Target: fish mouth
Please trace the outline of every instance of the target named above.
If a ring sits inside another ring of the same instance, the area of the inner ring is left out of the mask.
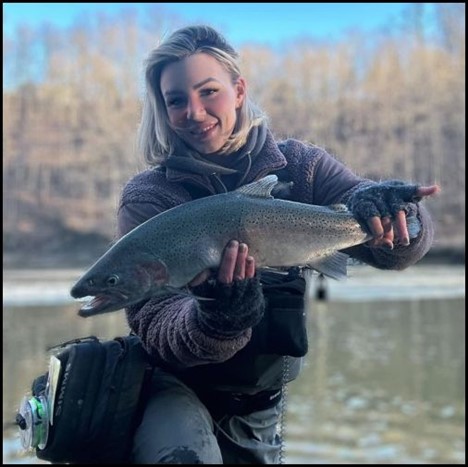
[[[78,311],[78,315],[82,317],[87,317],[119,310],[125,307],[128,301],[128,296],[121,293],[116,294],[100,294],[90,297],[85,297],[81,300],[89,300]]]

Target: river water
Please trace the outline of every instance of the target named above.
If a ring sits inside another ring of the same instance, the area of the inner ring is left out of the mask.
[[[289,384],[285,427],[286,464],[465,464],[465,272],[462,266],[414,266],[402,272],[379,271],[365,266],[352,267],[346,282],[325,282],[326,300],[316,299],[318,283],[316,278],[310,283],[308,308],[309,352],[304,361],[304,369],[297,380]],[[84,319],[77,316],[78,305],[69,299],[68,290],[81,271],[5,271],[3,289],[3,425],[3,464],[41,463],[34,455],[22,450],[17,431],[12,422],[22,397],[27,394],[32,380],[48,368],[47,347],[75,337],[94,334],[102,338],[111,338],[129,332],[123,314],[119,312]]]

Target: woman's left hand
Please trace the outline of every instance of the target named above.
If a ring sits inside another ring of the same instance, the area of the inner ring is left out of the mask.
[[[365,224],[374,238],[367,243],[372,247],[382,247],[393,250],[394,244],[408,246],[410,242],[406,219],[408,204],[417,202],[425,197],[437,194],[440,190],[439,185],[420,186],[399,181],[388,181],[366,187],[355,192],[348,203],[348,207],[358,220]]]

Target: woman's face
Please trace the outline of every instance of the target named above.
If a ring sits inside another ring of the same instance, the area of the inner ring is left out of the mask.
[[[206,53],[199,53],[167,65],[162,72],[160,82],[160,87],[166,106],[168,117],[172,128],[183,141],[201,154],[211,154],[220,150],[224,145],[232,133],[237,119],[237,110],[241,107],[245,94],[246,85],[244,79],[240,77],[234,85],[230,75],[216,59]]]

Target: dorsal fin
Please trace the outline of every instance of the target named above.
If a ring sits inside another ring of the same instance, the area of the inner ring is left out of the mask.
[[[273,198],[271,192],[278,182],[278,177],[275,175],[269,175],[259,180],[241,187],[235,190],[235,192],[238,192],[248,196],[264,198]]]

